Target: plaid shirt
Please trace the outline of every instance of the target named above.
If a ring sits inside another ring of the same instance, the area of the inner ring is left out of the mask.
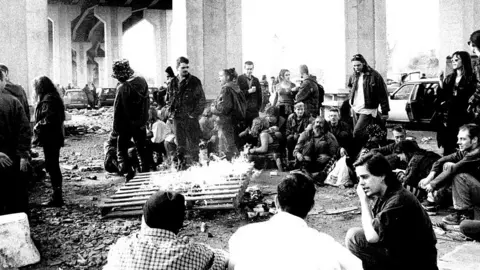
[[[226,252],[212,249],[206,245],[192,242],[188,239],[178,237],[173,233],[167,230],[150,228],[142,222],[142,227],[139,233],[126,237],[120,238],[117,243],[111,246],[108,257],[108,263],[103,269],[113,269],[117,270],[122,269],[134,270],[153,269],[190,269],[194,270],[199,269],[226,269],[228,261]]]

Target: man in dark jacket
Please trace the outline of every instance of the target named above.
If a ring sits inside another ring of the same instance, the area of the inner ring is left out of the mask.
[[[134,71],[130,68],[128,60],[124,59],[115,62],[113,66],[113,77],[119,81],[117,88],[117,93],[114,104],[114,112],[113,129],[118,135],[118,155],[119,169],[121,174],[127,173],[127,181],[134,177],[134,172],[128,169],[132,166],[129,165],[128,152],[129,143],[133,137],[136,147],[140,157],[142,172],[145,172],[149,170],[148,158],[146,148],[146,125],[148,120],[149,100],[148,85],[145,79],[139,76],[134,76]]]
[[[334,135],[338,142],[340,147],[340,156],[348,155],[353,139],[351,127],[346,123],[340,120],[340,113],[337,108],[333,108],[329,110],[329,111],[327,116],[328,120],[327,124],[330,132]]]
[[[244,93],[246,98],[247,103],[247,107],[245,123],[246,127],[250,127],[254,119],[259,116],[259,112],[262,106],[262,89],[259,81],[256,77],[252,75],[254,68],[254,63],[251,61],[246,61],[244,67],[245,73],[239,76],[238,77],[237,81],[240,88]]]
[[[21,212],[28,212],[28,196],[26,179],[19,177],[19,172],[26,172],[28,167],[29,153],[31,145],[31,129],[23,107],[17,99],[3,92],[7,82],[3,72],[0,72],[0,177],[3,181],[0,181],[0,215]]]
[[[201,132],[199,121],[199,117],[203,112],[205,104],[205,95],[203,90],[201,81],[196,77],[189,73],[189,59],[180,56],[177,60],[177,67],[178,75],[176,79],[171,80],[168,92],[171,93],[171,105],[170,109],[173,120],[174,130],[177,142],[177,155],[180,167],[184,169],[185,163],[185,155],[188,150],[193,162],[199,162],[199,147]]]
[[[3,64],[0,64],[0,72],[3,72],[4,76],[6,80],[6,84],[4,88],[4,92],[13,96],[19,100],[25,112],[28,121],[30,121],[30,112],[27,95],[23,87],[10,81],[9,76],[9,70],[7,66]]]
[[[318,116],[319,110],[319,88],[314,77],[309,74],[308,66],[304,65],[300,65],[300,73],[303,80],[301,85],[297,88],[291,91],[298,91],[295,97],[295,102],[303,102],[306,107],[306,112],[312,117]]]
[[[365,133],[365,129],[368,125],[382,122],[378,113],[378,107],[381,106],[381,118],[384,122],[388,119],[389,103],[387,88],[382,76],[368,65],[364,57],[360,54],[356,54],[351,60],[353,67],[354,73],[349,79],[347,85],[350,91],[350,103],[353,111],[354,125],[353,135],[356,139],[360,138],[359,145],[363,143],[361,140],[369,137]]]

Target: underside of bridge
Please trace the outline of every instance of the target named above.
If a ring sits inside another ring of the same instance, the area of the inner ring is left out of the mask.
[[[27,88],[30,99],[32,97],[31,82],[36,76],[49,75],[55,83],[62,85],[73,83],[80,87],[92,81],[99,87],[114,87],[117,83],[111,76],[111,67],[114,60],[122,57],[123,33],[140,21],[145,20],[154,27],[156,77],[150,83],[157,86],[164,82],[165,76],[164,71],[167,66],[175,64],[174,60],[181,55],[189,57],[191,72],[202,80],[207,97],[213,98],[219,93],[216,71],[228,67],[234,67],[241,71],[243,58],[242,51],[242,0],[58,0],[2,0],[3,5],[0,13],[2,62],[9,66],[11,79]],[[345,12],[345,45],[347,57],[357,53],[363,54],[371,65],[385,76],[387,67],[386,0],[344,0]],[[456,50],[468,50],[466,42],[471,32],[480,28],[480,0],[438,0],[440,8],[439,21],[439,51],[440,63],[446,63],[441,60]],[[351,70],[349,57],[345,60],[345,70]]]

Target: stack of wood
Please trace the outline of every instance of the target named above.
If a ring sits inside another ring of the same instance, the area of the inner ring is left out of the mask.
[[[104,218],[134,216],[143,215],[142,208],[144,204],[152,194],[160,190],[165,190],[178,192],[184,195],[188,209],[208,210],[221,209],[233,209],[237,208],[248,184],[254,167],[250,166],[246,172],[239,174],[238,172],[234,174],[224,175],[221,180],[209,181],[201,180],[185,181],[182,176],[189,178],[193,177],[192,172],[178,171],[163,171],[144,173],[140,173],[135,177],[119,189],[115,194],[111,196],[100,205],[102,215]],[[201,176],[196,171],[198,178]]]

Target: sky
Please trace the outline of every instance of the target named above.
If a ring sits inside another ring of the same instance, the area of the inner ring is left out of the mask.
[[[277,76],[281,68],[290,69],[293,77],[299,77],[298,66],[302,64],[308,65],[311,73],[317,75],[327,90],[344,88],[345,82],[345,68],[344,64],[345,54],[345,39],[344,0],[243,0],[242,18],[243,24],[243,61],[250,60],[255,63],[254,75],[260,77],[264,74],[268,76]],[[387,38],[390,46],[395,46],[391,61],[394,72],[399,72],[405,69],[409,59],[421,52],[427,52],[431,50],[438,50],[438,39],[439,35],[438,22],[439,9],[437,0],[386,0],[387,10]],[[123,52],[125,57],[129,59],[133,68],[139,73],[147,77],[155,77],[155,54],[153,26],[145,21],[141,21],[124,34]]]

